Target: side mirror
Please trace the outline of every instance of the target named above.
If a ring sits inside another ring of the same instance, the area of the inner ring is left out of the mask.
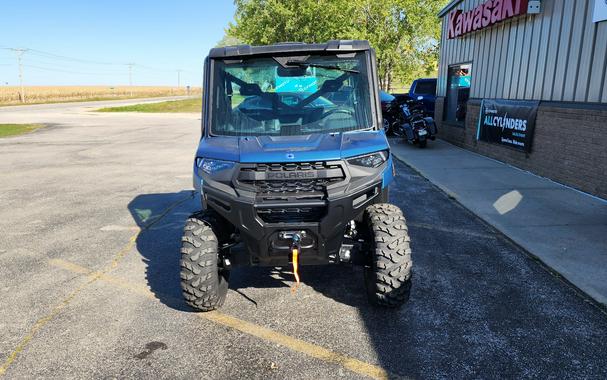
[[[280,77],[302,77],[306,76],[307,72],[307,68],[303,66],[299,67],[278,67],[277,70],[277,75]]]

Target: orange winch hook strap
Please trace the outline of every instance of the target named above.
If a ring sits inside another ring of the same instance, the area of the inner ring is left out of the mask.
[[[291,288],[292,292],[296,291],[300,283],[300,278],[298,272],[299,262],[298,264],[299,257],[298,259],[299,254],[299,250],[297,248],[293,248],[292,251],[292,258],[293,272],[296,282],[296,284]]]

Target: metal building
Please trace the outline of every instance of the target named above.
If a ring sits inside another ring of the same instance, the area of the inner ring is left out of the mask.
[[[436,110],[435,116],[440,125],[443,138],[456,144],[602,197],[607,197],[607,0],[452,0],[439,14],[442,24]]]

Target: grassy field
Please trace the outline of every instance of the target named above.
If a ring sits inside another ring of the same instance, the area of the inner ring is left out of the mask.
[[[31,132],[45,126],[41,124],[0,124],[0,138],[19,135]]]
[[[196,97],[198,98],[190,99],[144,104],[103,108],[96,110],[96,112],[136,112],[159,113],[167,112],[172,113],[190,112],[199,113],[202,111],[202,101],[201,97]],[[232,108],[237,106],[246,98],[243,96],[235,93],[232,97]]]
[[[168,101],[155,103],[128,105],[130,106],[122,106],[97,109],[96,112],[135,112],[158,113],[177,113],[188,112],[201,113],[202,103],[200,96],[196,98],[173,101]]]
[[[170,96],[187,95],[185,88],[154,86],[135,86],[131,87],[127,86],[27,86],[25,89],[25,96],[26,104],[31,104],[86,101],[105,100]],[[0,106],[5,105],[18,105],[22,104],[19,97],[19,87],[15,86],[0,86]],[[201,88],[190,88],[190,95],[197,95],[201,93]]]

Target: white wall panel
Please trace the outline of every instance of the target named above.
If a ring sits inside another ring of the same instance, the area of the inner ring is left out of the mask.
[[[445,96],[447,89],[447,74],[449,65],[472,61],[471,98],[482,98],[530,99],[552,101],[607,102],[607,21],[592,24],[592,7],[589,0],[542,0],[542,14],[524,16],[451,40],[447,39],[448,13],[444,14],[442,22],[439,69],[438,96]],[[454,9],[471,10],[484,0],[453,1]]]

